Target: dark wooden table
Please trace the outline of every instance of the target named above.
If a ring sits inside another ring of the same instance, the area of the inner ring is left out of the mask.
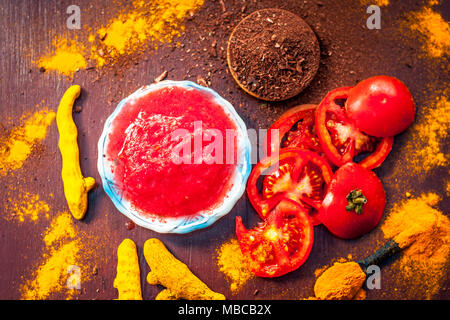
[[[101,182],[97,169],[97,142],[106,119],[120,100],[168,70],[168,79],[197,81],[198,76],[206,79],[211,87],[232,103],[249,128],[267,128],[282,112],[295,105],[303,103],[318,103],[327,91],[340,86],[352,85],[372,75],[386,74],[398,77],[405,82],[413,94],[417,105],[417,122],[422,119],[429,93],[449,85],[448,59],[432,60],[422,57],[422,45],[416,38],[405,35],[401,26],[407,12],[420,9],[427,1],[393,1],[389,6],[381,7],[382,23],[380,31],[366,28],[367,7],[357,0],[349,1],[307,0],[262,1],[225,0],[225,12],[220,1],[209,1],[185,23],[187,29],[177,40],[183,45],[161,44],[158,50],[148,50],[133,57],[133,63],[124,63],[118,68],[86,69],[75,73],[73,79],[50,72],[40,72],[34,61],[46,53],[56,35],[71,37],[104,24],[120,10],[118,1],[76,1],[82,10],[82,30],[68,30],[65,26],[67,16],[66,9],[74,1],[2,0],[0,4],[0,69],[3,75],[0,80],[1,98],[0,121],[6,133],[15,125],[19,125],[23,114],[46,106],[56,111],[61,96],[71,84],[79,84],[83,88],[82,95],[76,104],[82,107],[82,111],[73,115],[78,127],[82,169],[84,174]],[[75,222],[77,228],[90,237],[98,238],[94,264],[98,270],[74,297],[80,299],[113,299],[118,295],[112,284],[115,276],[117,246],[125,238],[131,238],[138,246],[144,299],[153,299],[162,288],[146,284],[145,277],[149,269],[143,257],[142,248],[146,239],[153,237],[161,239],[173,253],[214,290],[225,294],[228,299],[299,299],[311,296],[315,279],[314,270],[350,253],[355,259],[364,258],[384,242],[380,227],[358,240],[346,241],[335,238],[323,226],[316,227],[314,246],[307,262],[297,271],[277,279],[252,279],[236,294],[231,294],[228,283],[215,264],[216,250],[221,244],[234,236],[235,216],[242,215],[247,226],[254,225],[258,219],[245,194],[229,214],[208,228],[187,235],[158,234],[140,227],[126,230],[128,219],[117,211],[100,184],[89,195],[89,209],[84,220]],[[274,6],[290,10],[306,20],[319,37],[322,59],[318,74],[308,88],[298,96],[281,103],[265,103],[251,97],[239,89],[228,72],[223,48],[232,29],[240,19],[255,10]],[[50,128],[47,138],[38,146],[39,152],[31,156],[20,169],[0,179],[0,299],[19,299],[21,285],[30,279],[45,250],[42,237],[52,219],[20,223],[6,219],[9,197],[8,187],[15,186],[17,190],[37,194],[50,204],[50,217],[67,209],[60,176],[61,160],[57,145],[58,134],[55,122]],[[428,191],[442,192],[448,175],[447,168],[434,169],[424,180],[406,172],[393,176],[394,167],[402,166],[407,159],[402,148],[412,133],[408,131],[396,137],[393,150],[384,164],[376,172],[383,182],[387,193],[387,213],[396,201],[404,199],[405,191],[413,191],[416,195]],[[396,271],[389,262],[382,270],[382,289],[367,291],[367,299],[401,299],[408,296],[402,289],[397,290]],[[449,3],[435,7],[448,20],[450,16]],[[436,297],[448,299],[447,283]],[[208,49],[217,42],[217,56]],[[448,199],[441,203],[443,211],[449,205]],[[50,297],[65,299],[64,292]]]

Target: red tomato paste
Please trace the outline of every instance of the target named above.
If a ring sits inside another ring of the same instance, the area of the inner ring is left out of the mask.
[[[114,177],[122,196],[139,212],[145,216],[177,217],[194,215],[202,211],[211,209],[221,203],[225,194],[230,188],[235,165],[226,161],[227,130],[236,131],[236,126],[218,103],[213,100],[212,94],[195,89],[172,86],[152,91],[140,98],[128,101],[113,121],[106,155],[114,164],[113,171]],[[223,145],[223,155],[215,149],[209,154],[215,157],[216,161],[210,162],[205,154],[211,151],[211,142]],[[204,139],[208,128],[220,133],[212,138]],[[190,147],[191,153],[181,153],[180,146]],[[174,139],[173,134],[181,131],[180,137]],[[200,154],[205,156],[202,158],[195,158]],[[236,145],[235,138],[230,143]]]

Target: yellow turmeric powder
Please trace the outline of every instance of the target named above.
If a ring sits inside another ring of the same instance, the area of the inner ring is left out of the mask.
[[[33,113],[30,117],[29,115],[23,125],[13,128],[8,137],[0,137],[0,176],[5,176],[12,170],[20,169],[31,154],[36,143],[37,143],[45,138],[47,134],[48,128],[52,123],[56,115],[54,111],[44,109]]]
[[[144,244],[144,256],[151,270],[147,276],[147,282],[152,285],[156,285],[161,284],[166,288],[156,296],[155,300],[175,300],[179,299],[194,300],[225,300],[225,296],[212,290],[191,272],[185,264],[178,260],[171,254],[160,240],[153,238],[148,240]]]
[[[399,260],[394,263],[394,267],[400,270],[399,285],[406,288],[400,291],[406,293],[408,298],[417,299],[430,299],[438,293],[448,273],[450,260],[450,219],[435,207],[440,200],[439,196],[433,193],[428,193],[416,198],[410,198],[394,207],[381,227],[385,238],[394,238],[400,246],[406,247]]]
[[[413,139],[411,139],[407,148],[412,149],[412,157],[410,156],[413,165],[417,168],[421,168],[426,171],[434,167],[447,165],[449,161],[449,155],[441,150],[441,144],[447,136],[450,129],[450,102],[445,94],[437,97],[432,101],[428,112],[420,123],[414,124],[412,128],[414,135]]]
[[[244,257],[241,252],[237,239],[232,239],[222,244],[217,250],[217,264],[220,270],[225,276],[230,283],[230,290],[235,293],[246,284],[248,280],[252,279],[254,276],[252,272],[248,268]]]
[[[363,6],[376,5],[381,7],[382,6],[388,6],[390,4],[389,1],[390,0],[360,0],[361,5]]]
[[[63,75],[72,76],[75,71],[86,68],[90,65],[100,67],[107,65],[113,65],[122,55],[140,54],[152,45],[156,49],[158,44],[171,42],[174,37],[179,37],[184,30],[183,21],[197,10],[203,6],[204,0],[160,0],[148,1],[136,0],[131,2],[131,8],[124,10],[100,28],[91,30],[85,35],[86,39],[65,39],[57,38],[53,42],[51,51],[36,62],[38,66],[52,71],[56,71]]]
[[[77,141],[78,131],[72,117],[72,111],[74,102],[80,94],[81,88],[77,85],[72,85],[65,93],[59,105],[56,117],[57,124],[60,136],[59,139],[59,147],[62,158],[62,172],[61,172],[64,188],[65,195],[70,211],[76,219],[82,219],[86,213],[87,207],[87,193],[95,186],[95,180],[91,177],[84,178],[81,172],[79,160],[79,151]]]
[[[354,262],[343,262],[345,263],[336,262],[329,268],[322,273],[316,281],[314,288],[315,297],[322,300],[348,300],[353,298],[361,288],[366,278],[365,274],[358,263]]]
[[[427,54],[428,57],[433,58],[439,58],[445,55],[448,55],[450,51],[450,25],[440,14],[429,7],[424,7],[419,11],[410,13],[408,21],[409,28],[419,36],[419,38],[423,43],[423,49]],[[436,3],[430,3],[431,6]]]
[[[9,221],[16,220],[22,223],[26,221],[37,222],[41,218],[49,219],[50,208],[47,202],[41,199],[38,194],[34,194],[27,192],[18,192],[14,191],[14,198],[8,196],[8,203],[7,210],[9,214],[4,217]]]
[[[56,48],[54,53],[42,57],[37,61],[37,65],[41,68],[52,71],[57,71],[62,74],[68,76],[72,76],[74,72],[87,67],[87,62],[85,56],[86,47],[83,44],[74,40],[71,41],[63,38],[56,38],[53,42],[53,46]]]
[[[97,30],[97,38],[101,40],[95,43],[95,37],[91,37],[93,44],[91,51],[90,59],[97,61],[98,66],[104,65],[106,61],[113,62],[119,57],[125,54],[130,55],[148,47],[152,43],[156,49],[158,43],[171,42],[174,37],[180,36],[181,32],[184,31],[183,20],[203,5],[204,0],[159,0],[150,2],[139,0],[132,3],[133,7],[130,11],[119,14],[117,18],[111,19],[107,25]]]
[[[367,295],[366,296],[366,291],[362,288],[360,289],[359,289],[352,299],[353,300],[365,300]]]
[[[136,245],[131,239],[124,239],[119,246],[117,250],[117,274],[113,285],[118,291],[118,300],[142,300],[139,263],[137,253]]]
[[[385,179],[387,184],[396,184],[398,188],[402,188],[406,190],[411,190],[409,184],[401,185],[403,181],[409,183],[408,179],[398,180],[398,176],[410,176],[413,171],[415,179],[422,179],[427,177],[427,173],[436,168],[448,166],[450,159],[450,155],[444,150],[445,142],[450,131],[450,104],[449,95],[450,91],[448,88],[441,90],[430,87],[423,93],[430,97],[421,108],[424,112],[410,128],[407,133],[408,137],[402,147],[403,151],[399,156],[399,160],[395,162],[391,174],[386,176]]]
[[[92,275],[92,270],[96,263],[100,262],[96,257],[94,249],[89,249],[88,245],[87,236],[80,232],[74,224],[70,213],[64,212],[55,216],[44,235],[43,242],[45,246],[43,253],[42,259],[37,266],[32,268],[32,278],[24,283],[21,288],[22,294],[22,299],[29,300],[53,298],[64,296],[69,299],[79,292],[76,286],[81,286],[82,283],[89,280]]]

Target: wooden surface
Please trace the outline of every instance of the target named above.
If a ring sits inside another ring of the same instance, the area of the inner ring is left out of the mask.
[[[195,80],[200,76],[210,81],[210,87],[232,103],[249,128],[267,128],[284,110],[301,103],[318,103],[327,91],[340,86],[356,84],[360,80],[376,74],[386,74],[398,77],[405,82],[413,94],[418,108],[418,121],[422,117],[428,96],[424,89],[430,85],[442,86],[449,77],[443,70],[449,60],[431,61],[421,57],[421,42],[403,35],[399,26],[406,12],[421,9],[422,1],[393,1],[389,7],[382,7],[382,30],[368,30],[365,25],[367,14],[359,1],[268,1],[224,1],[225,13],[219,1],[208,1],[186,24],[186,31],[177,41],[185,45],[177,48],[172,44],[161,44],[158,50],[148,50],[132,62],[116,68],[80,70],[71,79],[53,72],[41,72],[33,62],[47,52],[53,38],[58,35],[69,37],[104,24],[119,11],[117,2],[80,0],[76,2],[82,10],[82,30],[69,30],[65,27],[66,9],[74,1],[1,0],[0,5],[0,88],[2,100],[0,107],[0,122],[6,131],[11,129],[27,111],[40,109],[35,105],[46,106],[55,111],[63,93],[72,83],[82,85],[82,96],[76,103],[83,111],[74,115],[80,133],[79,140],[83,173],[100,181],[97,169],[97,143],[105,121],[119,101],[167,70],[169,80]],[[161,239],[173,253],[214,290],[225,294],[228,299],[299,299],[311,296],[315,278],[314,271],[335,259],[351,255],[356,259],[363,258],[382,245],[383,236],[379,228],[360,239],[347,241],[337,239],[321,226],[315,228],[315,242],[308,261],[298,270],[280,278],[250,280],[236,295],[230,292],[228,283],[215,264],[216,250],[221,244],[234,236],[235,216],[242,216],[247,227],[259,221],[245,194],[229,214],[208,228],[185,235],[158,234],[140,227],[126,230],[127,218],[117,211],[99,183],[89,195],[89,207],[85,220],[75,222],[82,232],[99,239],[96,257],[100,256],[97,274],[83,284],[77,299],[113,299],[118,295],[112,284],[115,276],[117,246],[125,237],[136,241],[140,261],[143,297],[152,300],[162,288],[144,282],[148,269],[141,251],[145,240],[153,236]],[[322,60],[317,76],[303,93],[285,102],[265,104],[241,91],[228,72],[225,57],[221,48],[225,48],[228,35],[241,18],[257,9],[271,6],[288,9],[305,19],[316,33],[320,41]],[[44,219],[34,223],[18,223],[0,217],[0,299],[19,299],[21,285],[32,277],[32,269],[39,263],[43,250],[42,236],[51,221]],[[32,155],[20,170],[0,179],[1,191],[12,185],[29,192],[38,194],[51,205],[51,216],[67,209],[60,176],[61,160],[57,145],[58,133],[55,122],[50,128],[47,138],[39,145],[39,154]],[[441,193],[447,176],[447,168],[433,170],[428,177],[417,182],[416,176],[406,173],[393,177],[394,168],[403,166],[402,148],[411,134],[407,132],[395,138],[394,148],[385,163],[376,172],[385,185],[389,210],[394,202],[404,198],[405,190],[417,194],[432,190]],[[408,295],[397,287],[395,269],[389,263],[382,268],[382,289],[367,291],[367,299],[403,299]],[[0,191],[0,213],[7,216],[8,194]],[[448,2],[436,8],[448,19],[450,15]],[[218,55],[214,56],[207,50],[217,41]],[[435,297],[448,299],[449,295],[445,288]],[[440,204],[444,210],[449,205],[448,199]],[[62,293],[53,298],[65,298]]]

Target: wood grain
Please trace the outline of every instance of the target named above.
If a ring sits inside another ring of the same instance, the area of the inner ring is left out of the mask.
[[[133,62],[114,68],[79,70],[72,79],[52,72],[40,72],[34,61],[49,51],[54,36],[72,37],[77,34],[82,38],[90,27],[97,28],[120,11],[119,2],[79,0],[77,4],[82,10],[82,30],[69,30],[65,27],[66,9],[73,2],[50,0],[1,0],[0,5],[0,69],[3,75],[0,79],[0,122],[6,132],[19,123],[23,114],[45,107],[55,110],[65,90],[73,83],[81,85],[83,94],[76,104],[82,107],[82,111],[73,115],[79,130],[79,142],[83,174],[101,181],[96,168],[97,156],[97,142],[106,119],[120,100],[144,85],[148,84],[164,71],[168,71],[167,79],[195,81],[200,76],[210,81],[210,86],[233,104],[249,128],[267,128],[282,112],[297,104],[318,103],[328,90],[346,85],[353,85],[370,75],[387,74],[403,79],[413,94],[418,108],[418,122],[427,106],[427,86],[449,78],[440,64],[420,57],[422,44],[404,36],[399,25],[406,12],[420,8],[416,1],[402,1],[382,8],[382,30],[369,30],[365,27],[366,9],[359,1],[245,1],[235,0],[225,1],[225,14],[219,1],[207,1],[202,9],[186,22],[186,31],[177,41],[184,45],[163,44],[156,50],[148,50]],[[228,283],[215,264],[216,250],[223,242],[234,236],[234,221],[236,216],[242,216],[247,227],[253,225],[259,220],[245,194],[229,214],[210,227],[187,235],[160,234],[138,227],[126,230],[127,218],[117,211],[99,184],[89,195],[89,207],[85,220],[74,222],[84,233],[104,239],[98,243],[97,252],[102,258],[96,275],[82,286],[78,299],[113,299],[118,295],[112,284],[115,276],[117,246],[125,237],[136,241],[141,267],[143,299],[153,299],[162,288],[146,284],[145,277],[149,269],[145,262],[142,251],[143,244],[149,237],[157,237],[214,291],[224,293],[228,299],[301,299],[312,295],[315,278],[314,271],[335,259],[351,255],[355,260],[363,258],[381,246],[384,240],[379,228],[360,239],[347,241],[337,239],[321,226],[315,228],[315,242],[309,259],[299,270],[277,279],[253,279],[237,295],[230,292]],[[225,58],[220,48],[225,48],[228,35],[241,18],[255,10],[272,6],[290,10],[307,21],[320,39],[322,59],[317,76],[301,95],[281,103],[264,103],[251,97],[240,89],[227,71]],[[40,260],[43,250],[42,234],[48,228],[49,220],[40,220],[35,223],[19,223],[8,220],[8,186],[16,186],[17,190],[38,194],[51,205],[51,215],[67,210],[60,177],[61,159],[57,145],[58,133],[55,124],[50,127],[47,138],[38,146],[39,152],[31,156],[20,170],[0,179],[0,299],[20,299],[20,286],[31,277],[31,270]],[[376,170],[386,189],[389,210],[396,201],[404,198],[405,191],[413,191],[416,195],[426,191],[445,192],[446,168],[433,170],[428,177],[417,182],[416,177],[407,173],[393,177],[395,168],[402,165],[400,156],[410,133],[396,137],[393,151],[381,168]],[[382,268],[382,289],[367,291],[367,299],[401,299],[408,296],[398,288],[396,269],[389,263]],[[447,282],[437,298],[448,299]],[[208,49],[216,42],[217,56],[211,55]],[[437,8],[449,14],[448,5]],[[449,206],[448,199],[441,204],[443,209]]]

